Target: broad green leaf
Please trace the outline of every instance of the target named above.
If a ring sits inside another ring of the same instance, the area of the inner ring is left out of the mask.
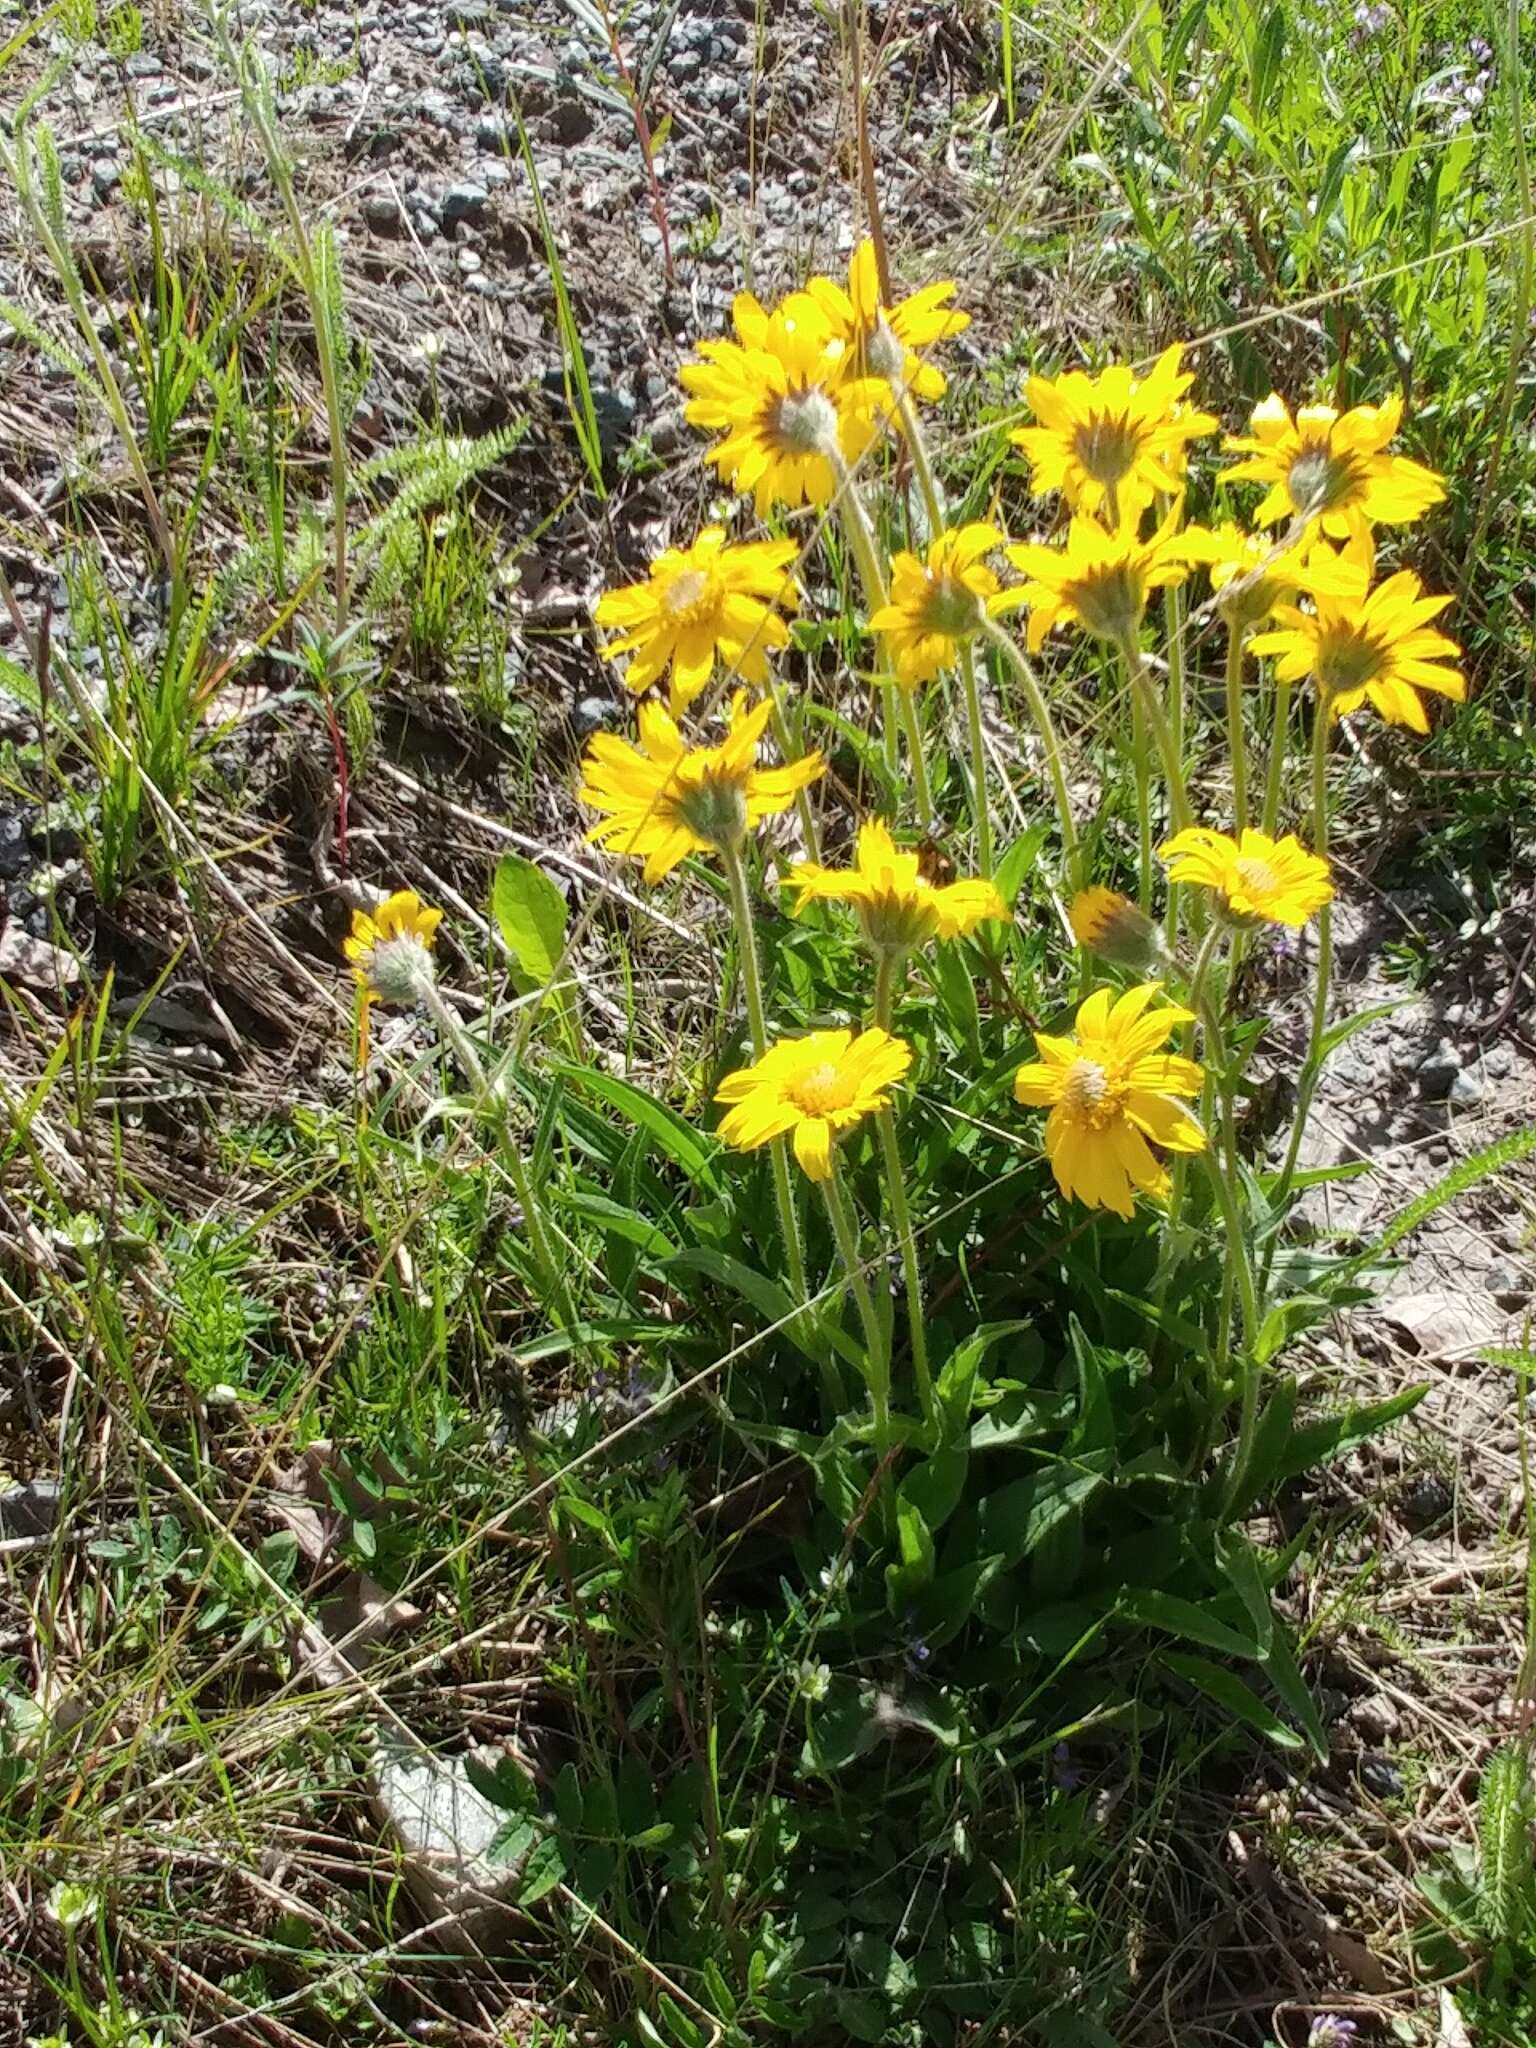
[[[517,1903],[526,1910],[563,1882],[567,1868],[564,1853],[557,1838],[551,1834],[543,1837],[531,1850],[524,1866],[517,1896]]]
[[[998,1554],[1010,1568],[1025,1558],[1071,1517],[1104,1485],[1103,1476],[1061,1465],[1014,1482],[988,1497],[981,1505],[979,1516],[981,1535],[978,1551]]]
[[[1118,1603],[1120,1615],[1231,1656],[1256,1661],[1262,1653],[1260,1645],[1196,1603],[1158,1589],[1133,1588],[1123,1594]]]
[[[515,965],[534,986],[547,987],[557,977],[564,948],[568,911],[564,894],[537,864],[517,854],[508,854],[498,862],[492,883],[491,906],[499,930]]]
[[[1311,1693],[1297,1663],[1293,1647],[1284,1629],[1276,1627],[1262,1666],[1273,1687],[1306,1735],[1314,1754],[1320,1762],[1327,1762],[1330,1753],[1328,1740]]]
[[[665,1272],[697,1271],[725,1286],[758,1311],[767,1326],[775,1328],[807,1356],[820,1363],[830,1355],[823,1327],[810,1311],[798,1310],[788,1292],[776,1281],[733,1256],[706,1246],[688,1248],[665,1261]]]
[[[1228,1530],[1219,1536],[1216,1543],[1217,1562],[1240,1600],[1249,1619],[1261,1657],[1269,1654],[1274,1634],[1273,1607],[1269,1588],[1265,1581],[1254,1549],[1237,1530]]]
[[[1243,1721],[1276,1747],[1288,1750],[1298,1750],[1304,1746],[1301,1736],[1286,1724],[1233,1673],[1204,1659],[1171,1650],[1164,1655],[1163,1662],[1226,1712]]]
[[[586,1093],[597,1097],[647,1133],[655,1145],[693,1181],[715,1188],[718,1148],[715,1141],[659,1100],[615,1075],[570,1061],[553,1061],[550,1065]]]
[[[1417,1382],[1376,1403],[1354,1405],[1320,1421],[1306,1424],[1294,1430],[1273,1477],[1278,1480],[1297,1476],[1352,1450],[1416,1407],[1429,1391],[1430,1382]]]

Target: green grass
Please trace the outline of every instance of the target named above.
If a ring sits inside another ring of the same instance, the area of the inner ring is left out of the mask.
[[[253,56],[222,51],[275,195],[265,213],[195,165],[196,210],[168,205],[147,139],[130,176],[129,290],[111,294],[71,246],[51,135],[61,76],[36,71],[34,23],[0,42],[0,77],[30,94],[3,167],[23,210],[29,291],[0,313],[72,378],[101,457],[72,471],[49,538],[71,632],[13,641],[0,676],[46,723],[0,753],[0,803],[25,793],[71,830],[103,917],[67,1006],[7,990],[0,1104],[0,1316],[20,1389],[0,1450],[15,1474],[59,1477],[58,1537],[0,1551],[0,1853],[27,1919],[7,1932],[27,2031],[97,2048],[150,2048],[231,2016],[282,2042],[588,2039],[687,2048],[787,2039],[1094,2048],[1169,2038],[1263,2041],[1282,1948],[1269,1900],[1231,1865],[1233,1832],[1325,1902],[1354,1845],[1293,1841],[1281,1795],[1327,1740],[1315,1703],[1333,1640],[1381,1631],[1327,1467],[1410,1404],[1373,1411],[1296,1339],[1366,1295],[1373,1261],[1283,1243],[1252,1347],[1267,1361],[1248,1459],[1233,1449],[1241,1394],[1222,1216],[1196,1176],[1174,1241],[1060,1207],[1007,1085],[1027,1030],[1069,1005],[1048,787],[1026,749],[991,821],[1017,922],[992,948],[931,956],[897,1009],[930,1058],[900,1127],[918,1207],[940,1421],[897,1441],[900,1492],[883,1491],[856,1387],[864,1349],[820,1209],[803,1206],[811,1309],[790,1299],[772,1185],[708,1136],[712,1088],[747,1057],[722,879],[703,865],[671,895],[575,846],[574,762],[531,706],[552,648],[525,628],[493,490],[529,453],[526,420],[472,441],[431,401],[408,439],[366,455],[350,431],[370,345],[337,237],[295,195],[288,140]],[[1338,829],[1365,865],[1438,863],[1488,901],[1529,888],[1532,756],[1524,570],[1532,496],[1525,78],[1505,14],[1409,0],[1389,34],[1357,35],[1349,8],[1197,4],[971,13],[995,50],[1001,114],[954,250],[989,368],[957,383],[934,444],[956,514],[1030,519],[1008,442],[1021,369],[1198,343],[1201,397],[1233,424],[1272,386],[1354,402],[1404,390],[1413,450],[1452,480],[1441,515],[1392,544],[1433,586],[1456,587],[1475,698],[1419,751],[1378,741],[1383,772],[1415,792],[1392,835],[1360,775]],[[1451,1858],[1425,1855],[1362,1927],[1400,1987],[1470,1970],[1464,2013],[1494,2041],[1527,2037],[1532,1914],[1525,1754],[1503,1750]],[[428,1929],[368,1799],[381,1741],[401,1736],[472,1765],[521,1878],[479,1955]],[[377,1012],[365,1083],[337,944],[363,876],[449,905],[441,958],[454,1031]],[[822,560],[831,597],[798,627],[793,673],[826,684],[786,708],[846,786],[897,799],[903,786],[869,721],[856,566],[831,537]],[[1089,843],[1096,878],[1131,874],[1141,818],[1105,663],[1082,647],[1048,669],[1074,762],[1109,791]],[[799,1027],[858,1010],[868,974],[836,918],[793,922],[761,880],[753,897],[777,1020]],[[546,495],[602,507],[631,480],[602,449],[558,214],[538,200],[575,447],[553,457]],[[495,770],[535,863],[504,865],[485,775],[407,757],[420,808],[388,776],[399,736],[435,731]],[[1190,754],[1212,788],[1221,637],[1193,599],[1186,679]],[[936,805],[963,866],[976,836],[964,728],[926,713]],[[1445,70],[1476,32],[1499,51],[1495,92],[1470,128],[1448,128]],[[57,5],[43,18],[127,54],[145,31],[137,10]],[[1371,1247],[1522,1163],[1518,1139],[1472,1161]],[[1253,1163],[1235,1178],[1243,1230],[1278,1242],[1277,1183]],[[373,1602],[387,1611],[350,1677],[317,1659]],[[182,1053],[153,996],[232,1016]],[[872,1146],[847,1176],[866,1218],[885,1201]],[[257,746],[222,691],[262,685]],[[1295,1525],[1237,1524],[1281,1488]],[[1434,2039],[1427,1998],[1402,2001],[1408,2040]],[[165,597],[148,633],[130,593],[150,579]],[[1029,711],[1002,674],[997,699],[1018,734]],[[1317,2004],[1343,1992],[1310,1949]],[[893,494],[881,541],[911,538]]]

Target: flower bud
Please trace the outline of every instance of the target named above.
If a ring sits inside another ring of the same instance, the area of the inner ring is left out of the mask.
[[[1166,957],[1162,930],[1122,893],[1096,885],[1077,893],[1069,907],[1069,922],[1078,944],[1101,959],[1139,971],[1153,967]]]

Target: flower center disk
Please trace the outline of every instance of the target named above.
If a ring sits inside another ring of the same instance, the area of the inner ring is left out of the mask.
[[[808,1116],[819,1117],[847,1106],[851,1098],[847,1080],[835,1062],[825,1061],[794,1078],[786,1091],[799,1109]]]
[[[1074,1118],[1098,1126],[1107,1121],[1115,1113],[1108,1074],[1102,1063],[1086,1058],[1079,1058],[1073,1064],[1062,1087],[1060,1102]]]
[[[704,571],[690,567],[676,575],[667,587],[664,603],[669,614],[679,624],[693,623],[711,614],[715,607],[716,596],[713,579]]]

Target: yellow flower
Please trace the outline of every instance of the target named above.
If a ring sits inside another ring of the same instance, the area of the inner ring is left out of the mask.
[[[1149,539],[1139,539],[1135,518],[1124,518],[1113,533],[1089,515],[1073,516],[1065,548],[1030,543],[1006,547],[1005,557],[1030,580],[1002,594],[1002,605],[1030,607],[1027,646],[1037,652],[1054,626],[1066,619],[1093,637],[1116,642],[1135,634],[1152,588],[1184,581],[1200,544],[1178,531],[1176,508]]]
[[[1257,830],[1245,829],[1236,840],[1210,828],[1190,827],[1176,834],[1158,850],[1168,866],[1169,882],[1207,887],[1218,893],[1224,910],[1233,921],[1243,924],[1269,922],[1299,928],[1334,895],[1328,860],[1306,851],[1292,834],[1278,841]]]
[[[718,1128],[727,1145],[750,1151],[792,1132],[796,1160],[813,1181],[826,1181],[834,1170],[833,1147],[837,1137],[863,1117],[886,1106],[889,1089],[907,1073],[913,1055],[909,1043],[877,1027],[856,1034],[846,1029],[818,1031],[774,1044],[755,1064],[726,1076],[715,1099],[731,1106]]]
[[[1111,519],[1137,515],[1157,497],[1181,492],[1187,466],[1187,443],[1217,431],[1218,419],[1180,403],[1195,377],[1181,368],[1182,344],[1166,349],[1143,379],[1125,365],[1111,365],[1095,376],[1076,369],[1053,379],[1031,375],[1023,392],[1040,425],[1015,431],[1010,437],[1031,462],[1033,492],[1061,491],[1074,511],[1105,512]]]
[[[423,981],[431,981],[434,972],[431,951],[444,911],[424,906],[412,890],[399,890],[389,895],[372,911],[354,910],[350,934],[341,942],[344,955],[350,961],[365,1000],[407,1004],[417,1001]]]
[[[902,953],[933,938],[946,939],[968,935],[981,921],[1007,918],[1006,906],[992,883],[977,879],[936,886],[923,875],[918,853],[896,849],[885,823],[870,819],[859,828],[854,869],[837,871],[809,862],[797,863],[784,885],[798,890],[797,912],[816,899],[854,903],[868,944],[878,953]]]
[[[1227,438],[1225,448],[1248,456],[1222,473],[1220,481],[1253,480],[1272,486],[1255,513],[1256,524],[1267,527],[1296,514],[1320,520],[1322,532],[1337,538],[1366,531],[1372,523],[1402,523],[1414,520],[1446,495],[1442,479],[1425,465],[1385,452],[1401,421],[1402,399],[1395,396],[1379,407],[1359,406],[1342,413],[1326,404],[1300,408],[1294,421],[1284,400],[1274,392],[1252,412],[1249,436]]]
[[[837,487],[835,452],[852,465],[875,440],[892,397],[884,379],[859,374],[852,351],[832,331],[822,311],[806,293],[795,294],[769,314],[750,293],[740,293],[732,306],[737,339],[701,342],[702,362],[685,365],[679,375],[691,397],[684,410],[689,422],[724,435],[709,454],[723,481],[753,497],[757,514],[764,516],[775,506],[828,505]]]
[[[874,244],[866,237],[857,247],[850,262],[847,288],[824,276],[811,277],[805,289],[825,314],[832,333],[851,347],[858,374],[875,374],[901,383],[916,397],[935,401],[944,395],[947,379],[927,358],[934,346],[963,332],[970,325],[970,316],[949,306],[958,286],[952,282],[939,282],[923,288],[892,308],[882,306]]]
[[[1289,548],[1279,546],[1270,534],[1250,532],[1231,520],[1210,529],[1191,527],[1185,531],[1198,560],[1206,564],[1213,590],[1223,594],[1220,608],[1243,625],[1253,625],[1268,617],[1277,605],[1299,588],[1308,551],[1305,543]]]
[[[1428,626],[1454,600],[1449,596],[1425,596],[1417,574],[1402,570],[1371,589],[1375,553],[1367,538],[1338,553],[1322,547],[1309,556],[1304,587],[1315,608],[1309,612],[1289,603],[1276,607],[1276,627],[1249,642],[1255,653],[1276,655],[1278,678],[1292,682],[1310,675],[1324,699],[1330,721],[1350,714],[1368,701],[1388,723],[1404,725],[1423,735],[1430,729],[1419,691],[1429,690],[1461,703],[1467,695],[1464,674],[1449,663],[1462,652],[1457,642]]]
[[[1108,961],[1133,968],[1148,968],[1164,954],[1162,932],[1131,899],[1119,892],[1103,886],[1091,886],[1075,894],[1068,908],[1068,920],[1078,945]]]
[[[688,747],[669,713],[652,700],[639,706],[640,748],[608,733],[598,733],[589,743],[579,797],[593,808],[610,814],[587,834],[588,840],[645,860],[645,880],[660,881],[692,851],[736,849],[761,818],[787,809],[797,793],[824,772],[823,758],[815,751],[785,766],[761,770],[756,764],[758,745],[772,710],[767,698],[748,710],[744,692],[733,698],[727,737],[718,747]]]
[[[925,559],[903,550],[892,559],[890,601],[874,613],[869,622],[872,631],[883,633],[898,682],[911,687],[931,680],[958,660],[960,646],[978,630],[1000,590],[999,580],[980,558],[1003,542],[1001,533],[990,525],[978,522],[944,531],[929,543]]]
[[[595,615],[598,625],[622,629],[604,650],[610,658],[631,654],[624,678],[628,688],[639,695],[671,665],[669,709],[677,717],[704,691],[718,658],[726,673],[758,686],[768,679],[768,651],[787,644],[788,628],[771,606],[793,610],[798,602],[795,584],[786,570],[799,551],[795,540],[728,544],[722,526],[708,526],[687,549],[667,549],[650,565],[648,581],[609,591],[599,600]]]
[[[1169,1004],[1147,1013],[1161,986],[1152,981],[1115,998],[1111,989],[1097,990],[1077,1011],[1075,1039],[1035,1033],[1040,1061],[1020,1067],[1014,1082],[1015,1098],[1025,1106],[1051,1106],[1045,1129],[1045,1145],[1058,1186],[1064,1195],[1131,1218],[1134,1188],[1161,1195],[1168,1178],[1147,1141],[1173,1152],[1194,1153],[1205,1148],[1205,1134],[1176,1097],[1197,1097],[1204,1083],[1198,1063],[1159,1051],[1175,1027],[1193,1020],[1191,1011]]]

